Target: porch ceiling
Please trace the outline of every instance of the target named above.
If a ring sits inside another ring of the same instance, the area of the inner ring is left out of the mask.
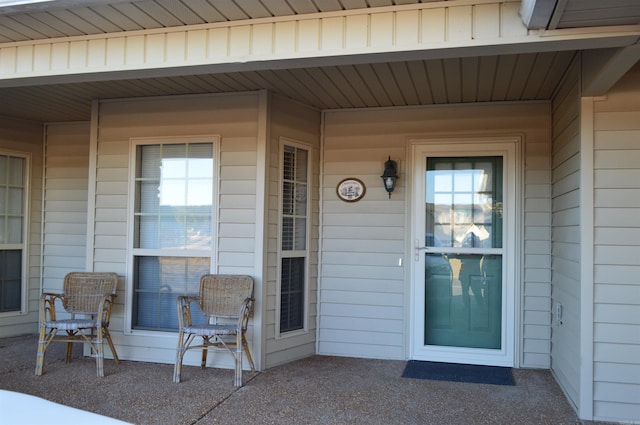
[[[474,102],[535,100],[549,99],[576,52],[565,51],[418,61],[393,62],[278,70],[256,71],[140,79],[133,79],[35,86],[0,88],[0,116],[10,116],[45,122],[89,120],[92,99],[102,99],[180,94],[219,93],[267,89],[303,103],[322,109],[447,104]]]

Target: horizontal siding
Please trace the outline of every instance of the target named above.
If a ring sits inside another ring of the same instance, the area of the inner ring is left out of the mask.
[[[215,272],[244,274],[259,277],[262,272],[255,270],[256,188],[258,123],[257,118],[258,93],[248,93],[237,95],[215,95],[164,97],[108,101],[100,102],[99,119],[95,197],[94,245],[92,253],[95,271],[113,271],[123,276],[110,328],[117,346],[119,356],[123,359],[172,363],[175,358],[175,334],[140,332],[126,333],[127,322],[125,303],[130,302],[132,291],[132,276],[127,268],[129,251],[127,244],[129,215],[129,140],[134,137],[149,137],[220,136],[219,188],[217,240],[215,244],[218,249],[212,261]],[[229,355],[212,356],[211,362],[230,367]],[[254,328],[250,321],[249,344],[254,347]],[[197,364],[196,355],[184,358],[186,364]],[[245,188],[239,193],[233,191],[237,187]],[[236,240],[235,244],[226,244],[227,240]]]
[[[38,323],[38,302],[40,295],[40,266],[41,262],[40,249],[41,239],[40,232],[41,228],[42,194],[42,171],[43,167],[42,144],[44,129],[43,125],[30,122],[0,117],[0,149],[29,154],[31,158],[31,165],[29,203],[30,215],[28,219],[29,233],[28,237],[26,282],[24,284],[27,309],[24,313],[3,313],[0,319],[0,338],[36,332]]]
[[[640,215],[640,101],[640,66],[636,66],[607,94],[606,101],[594,102],[594,197],[595,201],[594,294],[594,419],[620,422],[637,421],[640,417],[640,299],[640,282],[637,277],[640,270],[640,226],[637,219]]]
[[[563,318],[561,322],[552,319],[552,337],[551,366],[555,375],[573,405],[579,405],[580,387],[580,298],[581,265],[580,228],[580,169],[581,165],[580,148],[580,118],[579,61],[574,61],[552,101],[553,112],[552,145],[552,254],[552,311],[556,311],[557,306],[562,305]]]
[[[264,334],[265,343],[265,367],[271,367],[315,354],[318,313],[317,307],[319,232],[319,210],[318,201],[320,194],[318,190],[320,178],[320,122],[321,116],[319,111],[274,95],[269,97],[270,135],[269,133],[268,158],[269,175],[267,186],[268,206],[266,235],[268,251],[266,259],[267,270],[266,289],[266,306]],[[277,321],[278,273],[279,224],[280,192],[280,141],[282,137],[295,141],[309,144],[313,163],[310,171],[311,207],[310,216],[311,224],[309,247],[309,266],[308,293],[309,297],[306,314],[307,326],[304,332],[283,336],[276,332]]]
[[[549,110],[546,104],[494,105],[439,106],[438,107],[341,111],[325,112],[325,140],[323,169],[322,242],[323,250],[321,268],[322,277],[320,294],[321,314],[318,347],[319,353],[331,355],[404,359],[408,356],[409,302],[407,281],[411,259],[405,256],[405,242],[408,201],[406,163],[408,137],[454,134],[474,135],[499,134],[525,134],[524,198],[520,201],[524,207],[522,234],[524,238],[523,264],[518,284],[522,295],[522,352],[520,364],[526,367],[548,367],[550,346],[549,320],[550,314],[550,240],[551,236]],[[357,177],[365,183],[367,190],[365,197],[357,203],[344,203],[336,198],[335,189],[338,182],[347,177]],[[389,155],[400,163],[398,185],[390,199],[381,185],[380,174]],[[405,259],[403,268],[397,265],[400,257]]]
[[[43,258],[43,290],[58,292],[62,290],[63,276],[72,271],[86,271],[87,214],[89,157],[89,144],[90,130],[89,123],[47,125],[45,152],[46,156],[45,165],[47,172],[45,180],[45,216]]]

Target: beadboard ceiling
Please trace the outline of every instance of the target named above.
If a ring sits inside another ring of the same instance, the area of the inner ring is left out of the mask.
[[[320,109],[441,104],[452,103],[548,99],[562,77],[576,51],[564,51],[432,60],[396,62],[197,75],[0,88],[0,115],[23,118],[45,122],[89,120],[91,99],[99,99],[178,94],[215,93],[267,89]],[[137,1],[63,0],[11,5],[11,1],[0,0],[0,43],[219,22],[428,2],[434,0],[141,0]],[[548,16],[548,29],[570,28],[584,26],[640,24],[640,2],[633,0],[559,0],[553,13]]]
[[[20,116],[39,121],[71,121],[88,119],[91,99],[183,94],[233,92],[267,89],[320,109],[445,104],[452,103],[549,99],[575,52],[548,52],[543,53],[456,59],[352,65],[252,72],[244,72],[128,80],[7,88],[0,89],[0,115],[14,116],[13,111],[22,111]],[[534,68],[543,71],[533,72]]]

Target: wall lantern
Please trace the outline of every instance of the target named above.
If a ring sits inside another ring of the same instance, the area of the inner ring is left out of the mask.
[[[397,177],[398,179],[397,172],[397,162],[392,160],[389,155],[389,159],[385,162],[384,167],[384,172],[381,177],[383,181],[385,188],[389,195],[390,200],[391,194],[395,188]]]

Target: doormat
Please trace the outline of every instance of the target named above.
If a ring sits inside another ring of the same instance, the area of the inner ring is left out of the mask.
[[[512,373],[511,368],[507,367],[475,365],[421,361],[410,360],[407,364],[401,377],[408,378],[472,383],[474,383],[515,386],[515,382]]]

